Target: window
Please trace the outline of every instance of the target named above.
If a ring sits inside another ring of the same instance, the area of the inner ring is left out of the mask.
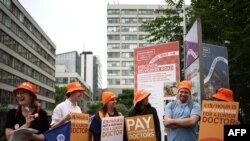
[[[122,79],[121,82],[122,85],[133,85],[134,81],[133,79]]]
[[[137,23],[137,18],[122,18],[121,21],[121,23]]]
[[[123,67],[133,67],[133,61],[123,61],[122,64]]]
[[[154,20],[153,18],[139,18],[138,21],[139,23],[150,22]]]
[[[137,32],[138,30],[139,29],[135,26],[123,26],[122,28],[121,26],[121,31],[124,32]]]
[[[108,35],[108,40],[120,40],[120,35]]]
[[[138,14],[141,15],[154,15],[154,9],[139,9]]]
[[[122,12],[121,10],[122,15],[137,15],[137,10],[135,9],[122,9]]]
[[[107,29],[108,32],[120,32],[120,27],[118,26],[108,26]]]
[[[120,53],[118,52],[108,52],[108,58],[120,58]]]
[[[122,49],[133,49],[137,47],[137,44],[132,44],[126,43],[128,44],[124,44],[120,45],[122,46]]]
[[[120,70],[108,70],[108,76],[120,76]]]
[[[108,9],[107,12],[108,15],[120,15],[120,10],[118,9]]]
[[[108,67],[120,67],[120,62],[118,61],[108,61],[107,65],[108,63]]]
[[[108,79],[108,84],[111,85],[119,85],[120,83],[120,79]]]
[[[115,44],[108,44],[107,47],[109,49],[120,49],[120,44],[113,43]]]
[[[121,35],[121,40],[137,40],[137,35]]]
[[[122,70],[122,76],[133,76],[134,74],[133,70]]]
[[[108,21],[106,22],[111,23],[120,23],[120,18],[108,18]]]

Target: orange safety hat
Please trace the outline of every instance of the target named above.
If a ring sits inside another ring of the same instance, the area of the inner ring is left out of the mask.
[[[188,90],[189,90],[190,94],[191,93],[192,87],[192,85],[190,81],[184,80],[185,81],[181,81],[178,86],[178,93],[180,89],[184,88]]]
[[[113,93],[110,91],[104,91],[102,94],[102,101],[103,105],[107,104],[111,99],[116,98],[118,97]]]
[[[22,83],[17,87],[13,90],[13,94],[16,95],[18,90],[22,89],[30,91],[35,97],[37,95],[37,91],[36,86],[32,84],[29,82],[24,82]]]
[[[72,82],[67,85],[67,89],[66,96],[69,92],[70,93],[74,91],[80,91],[84,92],[85,91],[85,87],[84,89],[79,82]]]
[[[144,99],[150,95],[150,93],[143,89],[141,89],[137,91],[136,92],[134,95],[135,104],[140,101]]]
[[[233,102],[234,101],[233,96],[233,91],[229,89],[225,88],[219,88],[216,93],[212,95],[212,97],[217,99],[229,102]]]

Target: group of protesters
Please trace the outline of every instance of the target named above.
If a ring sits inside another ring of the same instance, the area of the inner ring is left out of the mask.
[[[8,140],[15,130],[22,128],[32,128],[38,130],[38,133],[34,134],[25,134],[24,138],[28,141],[44,141],[45,139],[44,132],[56,128],[68,121],[70,121],[72,113],[82,113],[81,108],[76,104],[81,98],[85,91],[85,88],[78,82],[72,82],[67,85],[66,100],[58,104],[53,111],[51,124],[49,121],[46,111],[40,108],[40,105],[38,101],[36,86],[29,82],[23,82],[12,91],[17,100],[19,106],[17,108],[9,110],[7,114],[7,121],[5,127],[5,135]],[[176,140],[181,141],[197,141],[198,139],[197,134],[198,124],[201,114],[201,107],[198,103],[193,101],[191,96],[192,86],[190,81],[183,80],[185,81],[180,82],[178,86],[178,91],[176,96],[176,100],[168,103],[165,108],[163,124],[167,130],[167,140],[172,141]],[[89,126],[89,130],[93,141],[101,141],[101,126],[103,117],[111,117],[122,116],[122,113],[116,110],[117,95],[110,91],[104,91],[102,94],[102,107],[94,116]],[[156,141],[161,141],[161,136],[160,121],[158,117],[157,111],[154,107],[150,105],[149,100],[150,93],[145,90],[137,90],[134,95],[134,106],[129,110],[128,117],[152,114],[154,124]],[[224,88],[220,88],[213,96],[214,100],[224,101],[229,102],[233,102],[233,93],[230,89]],[[123,140],[128,140],[125,133]],[[124,128],[124,132],[126,132],[126,128]]]

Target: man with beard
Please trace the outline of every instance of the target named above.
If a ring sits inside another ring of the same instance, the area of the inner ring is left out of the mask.
[[[170,141],[176,141],[174,140],[181,141],[197,141],[198,139],[197,133],[198,125],[198,120],[199,122],[201,112],[200,105],[192,100],[191,94],[192,86],[190,81],[183,80],[178,86],[178,91],[177,96],[175,101],[168,103],[166,107],[165,108],[164,125],[167,129],[167,140]]]

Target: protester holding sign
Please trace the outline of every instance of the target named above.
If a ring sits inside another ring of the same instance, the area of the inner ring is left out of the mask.
[[[174,140],[181,141],[197,141],[198,139],[197,135],[198,123],[200,116],[201,112],[200,105],[192,100],[191,98],[191,94],[192,86],[190,81],[183,80],[178,86],[178,93],[175,101],[168,103],[165,108],[164,124],[166,128],[168,128],[167,136],[167,140],[170,141],[176,141]]]
[[[148,103],[148,98],[150,95],[150,93],[145,90],[139,90],[134,94],[134,98],[135,106],[133,106],[130,110],[128,114],[128,117],[130,117],[142,115],[147,115],[152,114],[153,116],[154,123],[156,135],[156,139],[157,141],[161,141],[161,133],[160,124],[157,112],[155,108],[151,106],[149,102]]]
[[[52,121],[51,124],[52,128],[55,128],[62,124],[71,119],[71,113],[82,113],[82,112],[80,108],[77,104],[77,103],[81,98],[85,90],[81,85],[79,82],[72,82],[67,85],[67,91],[65,95],[67,96],[67,99],[63,102],[57,105],[53,111],[52,117]]]
[[[101,137],[101,128],[102,118],[105,117],[110,117],[121,116],[122,114],[116,110],[117,96],[113,93],[109,91],[104,91],[102,94],[102,100],[103,106],[101,110],[96,113],[92,121],[91,122],[90,127],[89,129],[92,135],[93,139],[93,141],[100,141]]]
[[[213,94],[212,97],[214,101],[221,101],[230,102],[234,102],[233,95],[233,91],[229,89],[225,88],[220,88],[216,91],[217,92]],[[244,122],[244,121],[240,113],[238,115],[238,121],[234,124],[243,124]]]
[[[30,141],[28,140],[37,141],[43,141],[44,137],[43,133],[49,129],[49,123],[48,119],[47,114],[44,110],[40,109],[40,105],[37,99],[37,91],[35,85],[34,85],[29,82],[22,82],[17,88],[13,90],[13,93],[19,105],[18,108],[9,110],[7,114],[7,121],[5,127],[5,134],[7,139],[8,139],[12,136],[15,131],[15,130],[19,130],[22,128],[32,128],[38,130],[37,134],[28,133],[26,134],[21,134],[25,136],[24,140]],[[12,140],[16,140],[18,139],[14,139]],[[19,137],[22,138],[23,136]]]

